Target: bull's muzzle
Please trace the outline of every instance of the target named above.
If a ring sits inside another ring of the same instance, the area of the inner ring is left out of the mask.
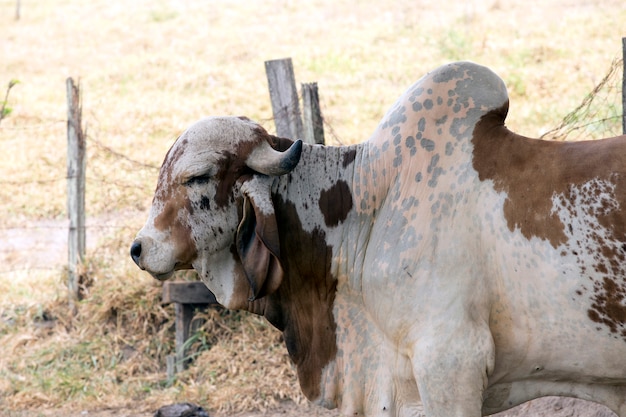
[[[179,267],[174,257],[170,245],[156,244],[153,239],[143,236],[135,239],[130,248],[130,256],[140,269],[147,271],[155,278],[159,280],[165,280],[172,276],[173,272]]]
[[[138,240],[135,240],[131,246],[130,251],[130,255],[133,260],[141,269],[145,269],[140,263],[142,251],[142,246],[141,241],[137,239]]]

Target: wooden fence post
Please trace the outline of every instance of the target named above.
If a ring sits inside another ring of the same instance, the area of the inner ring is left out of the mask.
[[[68,137],[67,158],[67,206],[69,221],[68,250],[68,277],[69,305],[72,312],[76,311],[76,303],[79,298],[79,277],[80,273],[79,266],[84,261],[85,247],[85,182],[86,152],[85,137],[82,127],[81,116],[82,112],[79,87],[69,77],[66,82],[67,92],[68,113],[67,132]]]
[[[186,352],[187,344],[190,334],[192,320],[196,309],[205,309],[211,305],[218,304],[213,293],[200,281],[186,282],[172,282],[170,281],[163,284],[162,302],[164,305],[174,303],[175,305],[175,354],[170,355],[166,358],[168,379],[171,379],[177,372],[181,372],[186,368],[190,361]]]
[[[622,116],[623,134],[626,135],[626,37],[623,37],[622,40],[623,64],[622,90]]]
[[[325,144],[323,121],[319,104],[319,96],[317,83],[302,83],[303,119],[303,140],[308,143],[315,144]]]
[[[292,62],[290,58],[266,61],[265,64],[274,119],[278,136],[294,139],[302,138],[303,134],[302,122],[300,113],[298,96],[295,84],[295,79]]]

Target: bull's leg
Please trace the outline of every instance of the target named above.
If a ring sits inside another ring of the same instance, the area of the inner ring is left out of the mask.
[[[592,393],[589,398],[593,399],[600,398],[601,403],[606,405],[620,417],[626,417],[626,386],[595,386],[594,389],[603,392],[599,392],[597,397]]]
[[[414,373],[427,417],[481,417],[483,393],[487,385],[488,376],[494,368],[495,350],[492,336],[487,325],[469,322],[456,327],[455,331],[441,333],[441,328],[431,332],[425,337],[421,337],[412,359]],[[450,326],[444,324],[443,329]]]
[[[592,401],[607,407],[621,417],[626,417],[626,386],[621,385],[588,384],[571,381],[564,382],[554,381],[523,380],[506,384],[508,396],[497,403],[497,407],[486,408],[485,412],[490,414],[499,412],[505,410],[501,404],[519,404],[537,398],[547,396],[559,396],[577,398]]]

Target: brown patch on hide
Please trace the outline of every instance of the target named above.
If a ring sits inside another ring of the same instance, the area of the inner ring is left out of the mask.
[[[561,142],[532,139],[515,134],[503,126],[508,108],[508,104],[501,109],[487,113],[475,126],[472,140],[473,146],[473,165],[481,181],[492,180],[496,191],[506,193],[507,198],[504,204],[504,213],[511,231],[518,227],[527,239],[534,237],[549,241],[554,248],[566,241],[564,226],[556,214],[552,212],[552,196],[556,194],[568,195],[572,185],[580,185],[593,179],[612,180],[613,174],[623,172],[626,165],[626,139],[614,138],[601,141],[577,142]],[[620,214],[617,218],[610,214],[599,219],[602,224],[613,231],[614,236],[624,238],[626,230],[626,219]],[[626,208],[626,176],[618,175],[616,183],[616,196],[622,208]]]
[[[188,141],[186,139],[180,142],[180,136],[175,143],[168,151],[161,166],[154,196],[152,204],[154,205],[157,201],[165,203],[164,209],[155,220],[155,227],[162,231],[169,226],[171,220],[175,214],[171,214],[175,211],[174,193],[179,185],[174,183],[173,172],[173,168],[175,164],[183,154]],[[177,198],[179,204],[186,204],[184,197],[178,196]]]
[[[174,192],[169,191],[169,199],[165,201],[164,208],[155,219],[155,228],[162,231],[169,230],[171,241],[176,249],[174,256],[177,261],[175,268],[176,270],[183,269],[190,269],[192,261],[197,257],[197,249],[192,236],[192,231],[188,223],[182,221],[178,214],[180,208],[185,207],[189,213],[189,200],[183,190],[178,189]]]
[[[230,204],[234,203],[234,185],[243,175],[247,173],[251,174],[252,172],[245,164],[246,158],[254,148],[255,143],[247,142],[243,142],[239,147],[236,153],[224,152],[222,157],[216,164],[218,168],[215,177],[217,181],[215,201],[218,208],[223,208]]]
[[[355,160],[356,156],[356,149],[351,149],[343,155],[343,159],[342,164],[343,168],[345,168],[349,165]]]
[[[322,190],[320,194],[319,205],[321,211],[324,217],[325,223],[328,227],[333,227],[344,221],[353,206],[352,194],[350,188],[346,182],[342,180],[340,180],[327,190]]]
[[[604,325],[614,336],[626,340],[626,234],[626,136],[591,141],[573,142],[546,141],[521,137],[504,128],[507,106],[484,116],[475,127],[473,135],[473,165],[481,181],[492,180],[496,191],[505,193],[504,214],[511,232],[517,227],[528,240],[534,237],[549,241],[553,247],[564,245],[561,256],[573,256],[576,260],[580,276],[592,280],[593,288],[583,285],[575,293],[592,301],[587,317],[594,322]],[[579,229],[574,230],[571,222],[564,224],[553,209],[553,196],[558,196],[557,205],[560,210],[573,218],[583,216],[576,224]],[[567,234],[579,236],[575,241],[568,241]]]
[[[332,311],[336,292],[337,280],[331,273],[332,248],[326,244],[325,232],[318,227],[309,233],[303,230],[294,203],[283,201],[279,195],[275,203],[276,213],[279,229],[281,260],[284,268],[284,277],[281,285],[275,293],[250,303],[249,310],[258,314],[262,314],[276,327],[282,331],[289,354],[297,367],[300,385],[304,394],[311,400],[320,396],[322,369],[335,358],[337,352],[336,339],[336,325]]]
[[[182,222],[178,215],[179,209],[184,208],[190,213],[194,212],[187,196],[184,187],[174,181],[173,174],[173,168],[179,159],[183,155],[188,142],[187,138],[178,143],[180,138],[176,141],[177,146],[172,146],[167,153],[159,173],[159,177],[153,201],[161,201],[164,205],[163,210],[156,216],[154,224],[156,229],[163,231],[169,230],[172,242],[176,248],[175,259],[177,259],[176,269],[187,269],[191,268],[191,262],[197,257],[197,251],[195,243],[192,237],[192,233],[188,223]]]
[[[618,334],[626,340],[626,305],[623,304],[626,299],[626,285],[623,281],[619,282],[615,279],[605,277],[602,282],[595,285],[594,288],[593,303],[591,307],[588,311],[588,316],[592,321],[606,325],[613,334]]]

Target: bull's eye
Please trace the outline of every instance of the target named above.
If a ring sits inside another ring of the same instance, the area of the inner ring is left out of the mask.
[[[210,174],[203,174],[201,175],[193,176],[186,180],[184,183],[185,186],[202,185],[207,184],[211,178]]]

